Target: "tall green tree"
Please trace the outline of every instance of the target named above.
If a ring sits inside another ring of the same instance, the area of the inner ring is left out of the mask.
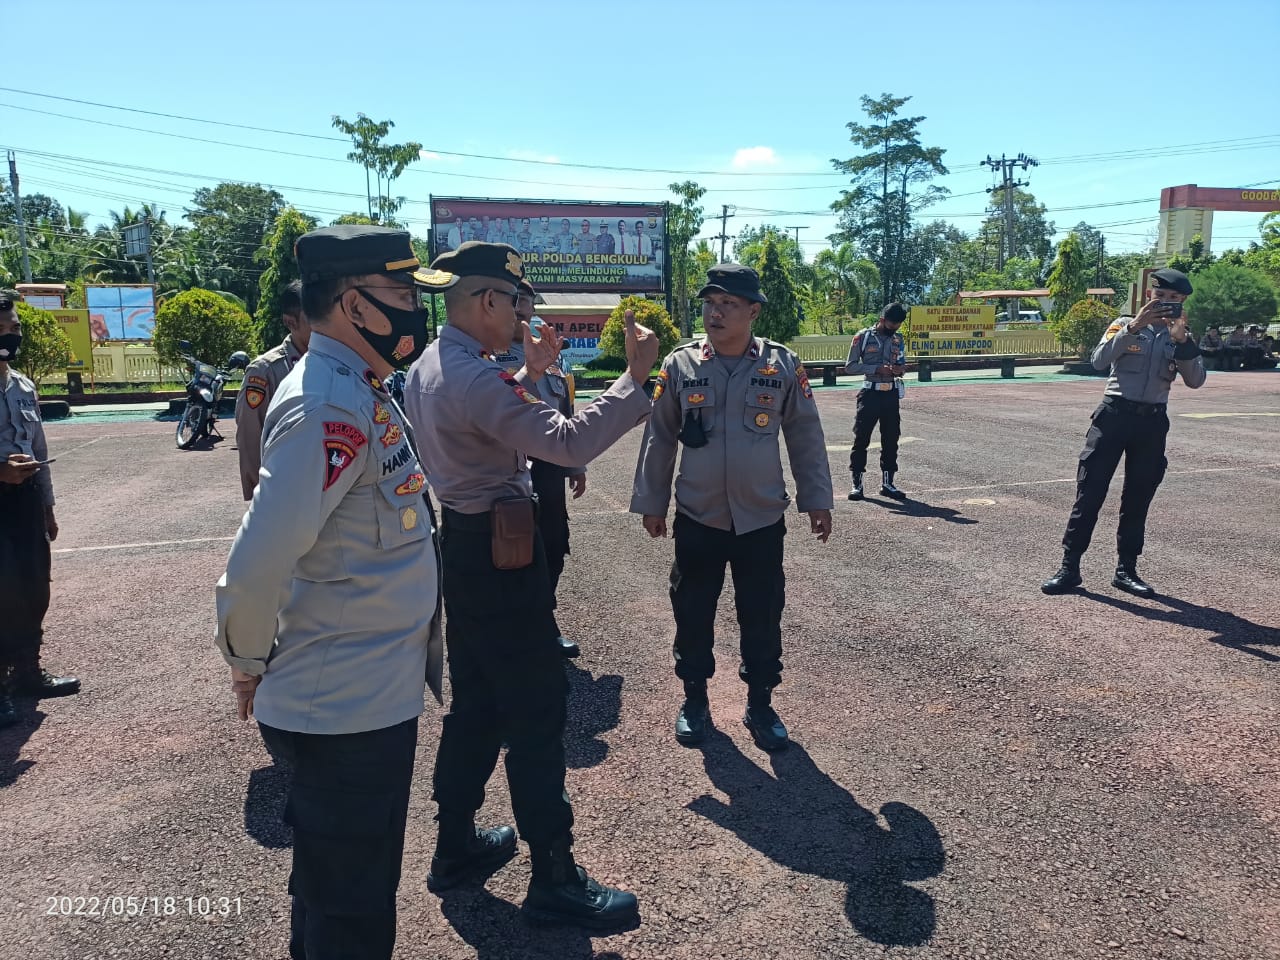
[[[845,324],[868,311],[868,306],[880,284],[879,272],[872,261],[858,257],[852,244],[845,243],[836,248],[820,251],[814,259],[814,272],[818,282],[817,289],[834,308],[835,332],[839,335],[846,333]]]
[[[363,113],[357,113],[356,121],[348,121],[337,115],[332,116],[332,125],[352,139],[354,149],[347,158],[365,168],[369,218],[386,225],[399,225],[394,217],[406,198],[391,195],[392,185],[409,165],[421,158],[422,144],[411,141],[399,144],[385,142],[395,124],[391,120],[373,121]]]
[[[230,267],[230,275],[225,288],[245,302],[251,313],[256,309],[260,293],[259,281],[264,268],[255,255],[286,204],[280,192],[257,185],[225,182],[211,188],[199,188],[193,195],[192,206],[185,211],[199,248],[220,263]]]
[[[1059,245],[1057,256],[1048,280],[1049,295],[1053,300],[1051,322],[1057,324],[1063,322],[1072,306],[1085,298],[1089,284],[1088,267],[1077,235],[1071,232]]]
[[[15,365],[39,386],[44,378],[57,371],[65,369],[71,358],[72,344],[70,337],[64,332],[52,313],[19,301],[15,306],[22,326],[23,344]]]
[[[880,304],[903,298],[907,283],[927,277],[927,268],[918,262],[906,263],[905,250],[917,214],[948,193],[945,189],[929,182],[948,172],[942,161],[943,149],[921,145],[918,129],[925,116],[901,117],[898,112],[911,98],[885,94],[878,99],[863,96],[860,103],[871,123],[848,122],[851,141],[866,152],[847,160],[832,160],[835,169],[851,176],[851,185],[831,207],[841,216],[832,243],[852,242],[866,258],[876,264],[881,276]]]
[[[191,344],[194,355],[205,362],[221,364],[236,350],[243,350],[253,355],[257,352],[258,344],[252,319],[246,312],[215,292],[195,289],[180,293],[164,301],[157,309],[153,344],[164,363],[178,364],[181,354],[178,343],[184,339]]]
[[[1190,325],[1197,336],[1213,325],[1223,327],[1254,324],[1267,325],[1277,316],[1277,292],[1265,275],[1252,269],[1226,264],[1213,264],[1200,271],[1193,279],[1193,292],[1186,302],[1186,310]]]
[[[1004,189],[997,188],[991,193],[987,208],[988,214],[979,230],[979,235],[987,244],[1002,245],[1006,259],[1022,259],[1036,263],[1038,268],[1034,286],[1041,285],[1052,262],[1055,224],[1046,219],[1046,207],[1029,192],[1016,188],[1012,190],[1012,245],[1005,236]],[[1086,243],[1082,249],[1089,249]]]
[[[254,317],[261,343],[273,345],[283,341],[286,331],[281,319],[280,300],[289,284],[300,277],[294,252],[294,246],[298,238],[316,228],[316,220],[289,205],[281,212],[257,255],[258,260],[265,267],[259,280],[259,302]]]
[[[687,337],[692,336],[692,326],[689,307],[690,281],[694,277],[690,244],[701,229],[705,212],[698,202],[707,191],[692,180],[670,184],[668,189],[676,196],[677,202],[667,206],[667,229],[670,246],[674,313],[682,336]]]
[[[789,271],[778,246],[771,237],[766,236],[759,259],[754,265],[759,272],[761,289],[768,301],[762,307],[753,327],[754,334],[785,344],[799,335],[799,302]]]

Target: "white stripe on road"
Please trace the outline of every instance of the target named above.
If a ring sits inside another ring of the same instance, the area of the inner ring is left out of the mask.
[[[827,444],[826,449],[830,452],[846,452],[852,450],[852,444]],[[922,438],[904,436],[899,439],[899,445],[917,442]],[[881,448],[881,442],[874,442],[869,445],[868,449],[877,449]]]
[[[1177,415],[1186,418],[1199,419],[1203,419],[1233,417],[1280,417],[1280,412],[1208,412],[1206,413],[1181,413]]]
[[[212,537],[165,541],[117,544],[53,549],[52,554],[62,554],[114,550],[124,550],[220,542],[231,542],[235,537],[225,536],[227,537]]]
[[[1073,476],[1068,478],[1024,481],[1001,482],[968,486],[921,489],[913,492],[925,493],[940,492],[957,492],[973,490],[985,490],[1001,488],[1062,483],[1075,483],[1077,478]],[[1167,471],[1165,477],[1243,471],[1280,467],[1280,462],[1229,468],[1208,468],[1196,470],[1174,471]]]

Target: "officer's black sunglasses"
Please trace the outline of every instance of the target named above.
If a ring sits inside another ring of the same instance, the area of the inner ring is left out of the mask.
[[[522,292],[517,288],[514,292],[499,288],[481,288],[472,292],[471,296],[479,296],[488,292],[496,292],[510,297],[513,308],[517,305]]]

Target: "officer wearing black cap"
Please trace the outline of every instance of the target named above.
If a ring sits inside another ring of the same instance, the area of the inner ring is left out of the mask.
[[[1060,569],[1041,586],[1045,594],[1062,594],[1081,586],[1080,560],[1089,545],[1109,484],[1122,456],[1125,460],[1125,477],[1121,498],[1117,544],[1119,560],[1112,582],[1116,588],[1141,597],[1152,597],[1156,591],[1137,574],[1136,562],[1143,550],[1148,510],[1167,467],[1165,448],[1169,424],[1166,407],[1171,385],[1179,373],[1189,388],[1200,388],[1207,378],[1200,350],[1188,332],[1183,303],[1193,290],[1186,275],[1169,267],[1153,272],[1151,296],[1135,317],[1120,317],[1107,328],[1091,359],[1096,370],[1111,370],[1103,401],[1094,412],[1078,467],[1076,498],[1063,540],[1064,554]]]
[[[50,602],[50,543],[58,534],[47,446],[36,387],[31,380],[12,368],[21,353],[22,327],[16,308],[19,298],[15,290],[0,290],[0,728],[19,721],[12,696],[53,697],[78,693],[81,684],[75,677],[56,677],[41,668],[42,623]]]
[[[665,360],[654,393],[654,412],[641,447],[630,510],[643,516],[644,528],[652,538],[667,536],[667,515],[679,444],[683,444],[672,533],[675,540],[670,593],[676,627],[674,646],[675,672],[684,684],[685,701],[676,717],[675,739],[686,746],[703,742],[711,726],[707,682],[714,672],[714,622],[727,564],[732,571],[741,636],[739,677],[749,686],[744,724],[762,750],[780,750],[788,744],[788,732],[772,706],[772,691],[782,680],[781,618],[785,600],[783,564],[784,516],[791,502],[783,476],[779,436],[785,437],[797,490],[796,507],[808,515],[811,531],[824,543],[831,532],[832,487],[824,436],[812,391],[802,364],[784,345],[751,335],[751,326],[765,300],[756,270],[728,262],[711,269],[700,292],[706,338],[673,351]]]
[[[558,606],[555,596],[567,556],[570,552],[566,483],[576,499],[586,492],[587,475],[586,466],[565,467],[537,458],[531,458],[531,478],[534,492],[538,499],[538,523],[546,557],[554,607]],[[519,292],[511,342],[506,351],[493,359],[513,376],[524,366],[523,324],[534,323],[535,289],[526,278],[518,283]],[[542,400],[568,417],[574,416],[574,379],[557,362],[547,368],[538,384],[538,394]],[[566,636],[556,622],[557,639],[565,657],[571,659],[580,656],[579,644]]]
[[[512,857],[515,837],[509,827],[476,831],[473,821],[504,742],[507,746],[506,768],[517,825],[531,852],[532,877],[522,909],[529,917],[604,929],[636,922],[639,912],[634,895],[596,882],[576,865],[572,852],[573,813],[565,791],[564,737],[567,682],[553,614],[553,601],[530,475],[529,456],[565,467],[586,464],[651,413],[643,387],[659,350],[656,335],[626,318],[627,373],[571,419],[538,398],[538,383],[557,357],[562,342],[553,328],[543,325],[538,338],[523,324],[524,367],[512,375],[493,359],[509,347],[524,268],[519,252],[505,244],[466,243],[436,258],[424,283],[444,292],[449,323],[409,372],[404,396],[431,487],[442,505],[442,547],[452,701],[441,734],[434,779],[439,834],[427,886],[438,891],[491,871]]]
[[[308,350],[281,382],[264,421],[260,479],[217,588],[218,646],[231,668],[240,718],[255,717],[271,753],[286,760],[292,773],[286,818],[293,828],[291,957],[391,958],[397,928],[395,908],[418,726],[427,683],[440,698],[443,653],[436,600],[438,563],[423,474],[406,420],[382,384],[395,366],[415,359],[426,344],[426,317],[415,286],[416,260],[407,231],[347,224],[306,233],[296,241],[303,308],[313,328]]]
[[[905,306],[895,302],[887,305],[881,313],[878,323],[859,332],[852,341],[845,372],[864,375],[864,383],[858,397],[850,464],[853,485],[847,499],[855,501],[864,499],[864,479],[868,450],[875,427],[879,423],[881,440],[880,462],[882,474],[881,494],[899,500],[905,500],[907,495],[895,487],[894,480],[898,465],[897,457],[901,428],[899,379],[905,371],[905,345],[899,329],[908,314]]]

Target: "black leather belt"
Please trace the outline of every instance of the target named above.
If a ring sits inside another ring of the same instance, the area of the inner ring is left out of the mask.
[[[1160,404],[1146,403],[1128,400],[1121,397],[1108,396],[1103,400],[1106,404],[1119,412],[1129,413],[1140,416],[1148,416],[1166,413],[1167,404]]]

